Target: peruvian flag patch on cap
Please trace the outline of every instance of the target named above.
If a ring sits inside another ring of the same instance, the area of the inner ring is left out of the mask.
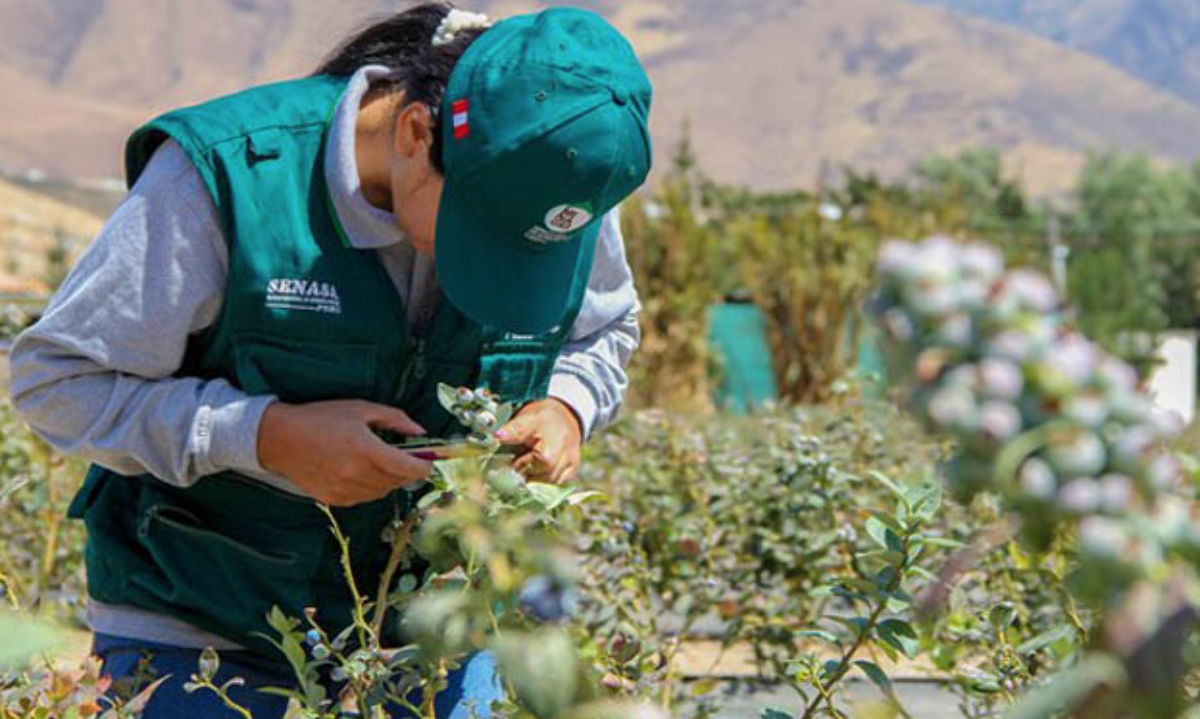
[[[452,105],[452,122],[454,130],[454,137],[457,139],[462,139],[469,136],[469,131],[468,114],[469,104],[467,99],[455,101]]]

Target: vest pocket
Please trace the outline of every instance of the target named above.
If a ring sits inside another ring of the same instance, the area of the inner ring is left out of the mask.
[[[138,542],[152,560],[153,570],[131,574],[127,580],[171,608],[170,613],[246,645],[255,642],[250,632],[266,630],[261,620],[274,604],[296,617],[310,601],[309,584],[313,567],[296,552],[252,546],[204,527],[198,518],[184,508],[170,505],[152,505],[144,511],[137,525]]]
[[[285,402],[298,403],[344,399],[375,399],[377,395],[377,345],[372,342],[334,342],[283,338],[255,333],[240,333],[232,340],[236,378],[242,390],[252,395],[273,394]]]

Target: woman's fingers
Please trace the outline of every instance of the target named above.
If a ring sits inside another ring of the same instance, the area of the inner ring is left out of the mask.
[[[388,429],[405,436],[422,436],[426,434],[426,430],[413,420],[402,410],[384,405],[367,402],[362,402],[363,419],[369,426],[379,429]]]

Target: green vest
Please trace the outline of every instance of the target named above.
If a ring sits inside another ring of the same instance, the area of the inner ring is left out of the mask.
[[[420,337],[410,331],[405,307],[374,250],[354,250],[345,240],[329,199],[323,160],[330,119],[346,85],[344,78],[316,77],[257,88],[164,115],[138,130],[127,143],[127,179],[132,186],[159,144],[169,137],[180,144],[200,173],[214,201],[229,248],[229,268],[222,312],[213,326],[191,340],[179,375],[224,380],[252,395],[273,394],[288,403],[357,398],[402,408],[435,437],[459,432],[458,424],[436,401],[436,384],[487,386],[505,398],[522,402],[545,397],[553,365],[582,303],[593,257],[579,263],[571,303],[559,328],[542,336],[516,336],[478,325],[444,302]],[[89,593],[95,599],[165,613],[255,649],[274,652],[252,633],[269,631],[264,618],[273,604],[298,618],[306,607],[317,607],[323,627],[336,631],[350,622],[350,597],[326,519],[312,502],[231,473],[209,476],[182,490],[148,476],[128,477],[94,466],[71,507],[71,516],[86,520]],[[390,548],[380,538],[388,523],[410,511],[413,497],[402,489],[379,501],[334,512],[350,541],[352,566],[360,588],[374,593]]]

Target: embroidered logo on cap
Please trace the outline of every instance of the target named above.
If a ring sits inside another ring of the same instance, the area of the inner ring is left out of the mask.
[[[529,229],[525,234],[525,238],[538,244],[550,244],[568,241],[573,238],[571,235],[559,232],[553,232],[539,226],[536,226]]]
[[[591,212],[581,207],[569,205],[561,205],[550,210],[546,215],[545,224],[552,232],[571,233],[584,227],[594,218]]]
[[[463,139],[469,136],[469,126],[468,117],[469,103],[467,99],[455,101],[452,105],[452,122],[454,130],[454,137],[457,139]]]

